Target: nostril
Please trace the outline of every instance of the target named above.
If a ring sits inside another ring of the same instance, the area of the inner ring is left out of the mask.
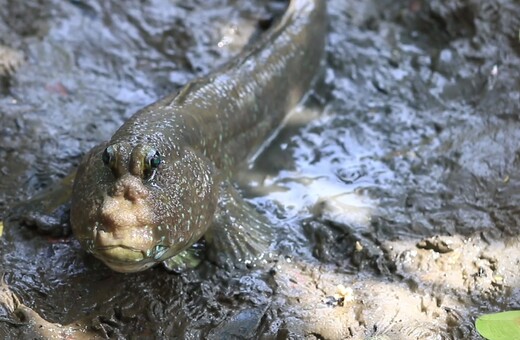
[[[125,191],[125,187],[119,182],[117,182],[114,186],[109,189],[108,192],[107,192],[110,197],[118,197],[123,196]]]
[[[149,193],[147,188],[143,184],[141,179],[130,175],[125,175],[117,181],[113,187],[112,191],[108,195],[115,199],[122,198],[127,201],[134,203],[139,200],[147,198]]]
[[[114,229],[113,228],[113,227],[115,223],[114,217],[112,213],[105,211],[103,211],[100,216],[100,220],[101,222],[99,226],[97,228],[98,233],[107,233]]]
[[[137,187],[128,187],[128,188],[125,192],[124,198],[128,200],[134,202],[140,199],[144,199],[148,196],[148,192],[146,189]]]

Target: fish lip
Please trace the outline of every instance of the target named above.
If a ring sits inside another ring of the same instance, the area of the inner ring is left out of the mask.
[[[148,246],[143,248],[139,247],[135,247],[129,244],[119,243],[123,241],[115,239],[111,236],[106,244],[102,244],[107,241],[101,241],[100,238],[101,233],[110,235],[112,232],[105,231],[107,226],[97,223],[91,232],[91,235],[79,239],[81,243],[85,243],[87,251],[93,254],[97,257],[102,258],[106,257],[113,262],[134,262],[146,260],[152,257],[150,254],[152,247]],[[117,256],[117,249],[127,252],[128,254],[132,253],[135,255],[139,254],[139,256],[135,256],[135,260],[120,260],[118,259],[121,254],[121,251]]]
[[[107,246],[103,247],[99,247],[93,248],[90,252],[107,266],[111,269],[117,272],[124,273],[130,273],[142,271],[156,264],[156,262],[152,259],[146,256],[143,251],[134,249],[129,247],[119,246]],[[136,253],[140,253],[140,258],[131,260],[124,260],[112,257],[109,251],[118,248],[123,248],[127,249]]]
[[[132,251],[138,252],[142,252],[142,250],[129,246],[122,244],[116,244],[114,245],[100,246],[96,246],[92,249],[97,250],[102,250],[100,251],[110,250],[116,248],[121,248],[126,249]]]
[[[91,236],[77,237],[78,240],[83,246],[86,251],[91,254],[111,269],[117,272],[126,273],[139,272],[151,267],[163,261],[170,256],[164,256],[170,248],[168,245],[156,244],[154,246],[147,250],[137,248],[124,244],[102,245],[96,244],[97,235],[99,231],[95,227]],[[123,249],[136,255],[139,254],[133,259],[122,259],[118,256],[110,252],[119,249]]]
[[[140,262],[147,259],[146,253],[141,250],[131,247],[123,245],[112,245],[110,246],[97,246],[91,249],[91,251],[94,255],[110,262],[123,264],[124,263],[133,263]],[[114,252],[118,250],[122,250],[136,256],[134,259],[124,260],[118,259],[117,254]]]

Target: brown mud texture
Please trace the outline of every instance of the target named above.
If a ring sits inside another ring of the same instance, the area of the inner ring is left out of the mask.
[[[473,325],[480,314],[520,308],[520,117],[520,4],[515,0],[379,1],[328,0],[329,26],[327,54],[323,72],[313,91],[276,138],[236,179],[247,200],[270,219],[277,235],[276,250],[280,255],[268,266],[228,273],[207,262],[178,276],[157,267],[130,276],[113,272],[82,251],[73,237],[57,237],[17,223],[0,225],[0,338],[73,338],[300,339],[480,339]],[[12,207],[62,179],[91,147],[108,137],[136,111],[235,55],[272,17],[284,12],[284,1],[254,1],[82,0],[16,1],[0,0],[0,216],[3,221]]]

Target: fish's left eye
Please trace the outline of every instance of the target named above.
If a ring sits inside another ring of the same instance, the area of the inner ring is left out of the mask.
[[[113,167],[116,161],[116,151],[114,147],[113,146],[109,146],[103,151],[102,156],[102,160],[105,165],[111,167]]]
[[[157,150],[153,149],[151,149],[148,153],[145,158],[145,176],[147,177],[151,177],[155,171],[159,166],[162,162],[162,159],[160,154]]]

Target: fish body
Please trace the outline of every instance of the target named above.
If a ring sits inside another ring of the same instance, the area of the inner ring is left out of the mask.
[[[264,228],[258,218],[250,216],[250,210],[239,206],[245,204],[228,183],[238,165],[245,160],[279,127],[287,113],[299,102],[311,86],[323,55],[326,30],[326,0],[292,0],[284,16],[254,44],[214,72],[188,83],[180,92],[166,97],[140,110],[121,126],[109,141],[96,147],[86,155],[79,166],[73,186],[71,206],[71,223],[73,232],[85,249],[92,253],[112,269],[122,272],[140,271],[177,255],[188,248],[205,235],[216,244],[231,249],[238,261],[248,258],[247,251],[254,253],[259,248],[252,243],[261,241]]]

